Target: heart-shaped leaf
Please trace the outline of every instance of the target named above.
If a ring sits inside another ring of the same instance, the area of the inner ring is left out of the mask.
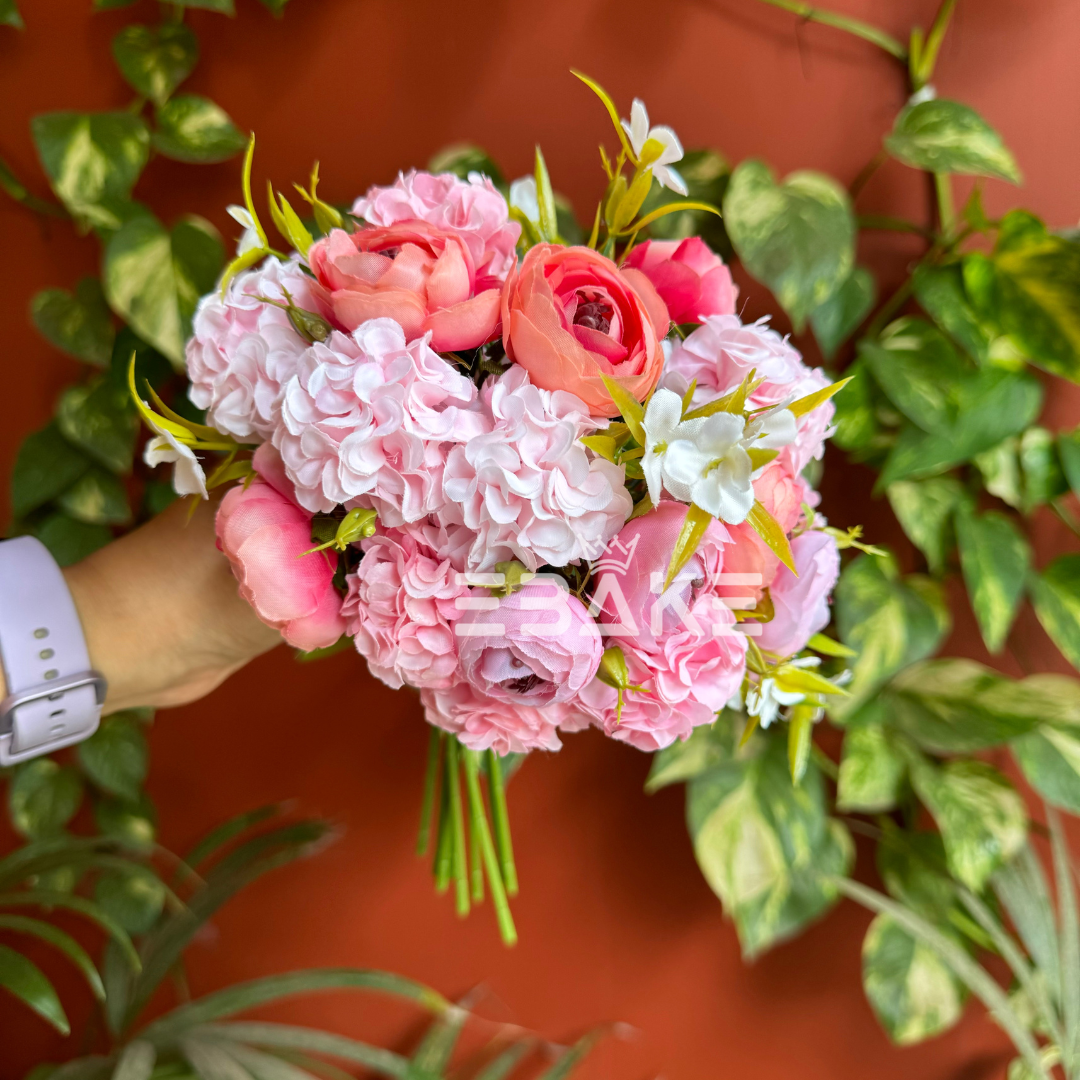
[[[875,279],[869,271],[862,267],[855,267],[851,274],[829,299],[810,313],[810,321],[817,341],[825,358],[830,359],[835,355],[839,347],[856,331],[874,306],[877,294]]]
[[[243,150],[248,141],[225,112],[211,100],[195,95],[185,94],[174,97],[156,111],[157,128],[152,137],[153,148],[165,156],[182,162],[209,163],[224,161]]]
[[[94,466],[83,474],[75,483],[57,498],[57,504],[62,511],[77,521],[101,525],[123,525],[131,522],[131,512],[124,485],[116,475],[101,468]]]
[[[115,334],[100,282],[95,278],[88,277],[79,282],[74,294],[59,288],[47,289],[36,294],[31,303],[31,314],[36,327],[51,343],[79,359],[100,367],[108,366]]]
[[[143,120],[130,112],[81,113],[70,111],[40,115],[31,120],[31,129],[40,158],[56,195],[77,219],[105,229],[118,228],[122,220],[122,207],[146,163],[149,151],[149,133]]]
[[[1032,575],[1029,584],[1033,603],[1040,622],[1047,633],[1071,664],[1080,671],[1080,554],[1067,554],[1056,559],[1040,574]]]
[[[58,405],[57,422],[64,437],[115,473],[126,474],[131,471],[136,435],[138,431],[138,418],[126,388],[104,377],[99,377],[91,383],[72,387],[64,392]]]
[[[157,28],[136,24],[125,27],[114,38],[112,47],[115,60],[125,78],[134,89],[158,105],[163,105],[177,87],[192,71],[198,59],[199,52],[198,39],[192,30],[183,23],[165,23]]]
[[[89,459],[64,438],[54,423],[28,436],[20,447],[11,482],[11,498],[13,512],[18,519],[50,501],[77,481],[90,466]]]
[[[944,99],[934,99],[906,107],[898,116],[892,132],[885,140],[886,149],[899,160],[913,167],[939,173],[954,173],[983,176],[1019,183],[1021,176],[1015,160],[997,132],[971,108],[961,103]]]
[[[801,330],[811,312],[829,300],[850,277],[854,263],[855,222],[848,193],[830,177],[810,171],[794,172],[778,184],[769,168],[761,161],[751,160],[742,162],[733,173],[723,203],[725,225],[733,246],[749,272],[770,288],[790,316],[797,331]]]
[[[24,24],[22,18],[15,0],[0,0],[0,25],[4,25],[19,29],[24,29]],[[269,0],[264,0],[264,2],[269,2]]]

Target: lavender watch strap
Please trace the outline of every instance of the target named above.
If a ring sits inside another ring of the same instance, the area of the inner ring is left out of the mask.
[[[7,765],[82,741],[94,732],[99,722],[105,689],[103,677],[92,671],[80,619],[62,573],[44,545],[34,537],[25,536],[0,543],[0,653],[9,694],[0,705],[0,764]]]

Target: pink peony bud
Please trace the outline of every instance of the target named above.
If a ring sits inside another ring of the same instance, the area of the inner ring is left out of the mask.
[[[671,318],[676,324],[697,323],[710,316],[734,314],[738,292],[727,265],[697,236],[680,241],[648,240],[634,247],[622,266],[639,270],[650,280],[667,307]]]

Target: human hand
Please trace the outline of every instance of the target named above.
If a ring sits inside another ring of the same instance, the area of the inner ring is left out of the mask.
[[[85,632],[92,666],[106,677],[108,685],[105,713],[138,706],[165,707],[180,705],[202,698],[243,665],[282,641],[278,633],[261,622],[239,594],[228,561],[215,546],[214,518],[216,501],[200,504],[188,522],[189,505],[178,502],[146,524],[64,571]]]

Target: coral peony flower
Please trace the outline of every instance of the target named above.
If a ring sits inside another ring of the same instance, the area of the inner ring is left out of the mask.
[[[530,249],[517,272],[512,272],[502,293],[502,324],[504,345],[508,356],[528,371],[534,385],[547,390],[566,390],[580,398],[593,416],[612,417],[619,413],[603,383],[602,374],[616,378],[640,401],[656,386],[664,361],[661,343],[669,327],[668,311],[646,276],[636,269],[621,270],[609,259],[586,247],[539,244]]]
[[[443,482],[449,510],[460,511],[464,523],[476,536],[467,561],[471,569],[490,570],[496,562],[517,559],[533,570],[545,563],[557,566],[597,555],[622,525],[634,505],[624,485],[624,469],[589,452],[578,440],[596,429],[582,401],[566,391],[549,392],[535,387],[524,369],[514,365],[501,376],[487,379],[481,391],[481,404],[488,432],[449,450]]]
[[[686,517],[688,506],[665,499],[648,513],[625,524],[593,567],[593,601],[590,609],[601,625],[601,633],[615,638],[617,644],[627,637],[645,647],[653,647],[659,638],[675,630],[689,609],[701,596],[716,594],[725,566],[725,554],[731,541],[727,527],[714,520],[707,528],[694,554],[666,591],[663,587],[672,553]]]
[[[187,371],[191,382],[188,395],[197,407],[207,409],[207,423],[240,440],[269,439],[278,419],[283,386],[295,372],[308,343],[291,324],[285,310],[256,297],[285,302],[287,289],[296,306],[328,319],[331,314],[329,295],[301,268],[297,258],[284,263],[270,256],[257,268],[241,274],[232,281],[223,300],[215,289],[201,299],[194,318],[193,333],[186,346]]]
[[[347,576],[348,590],[342,610],[349,635],[354,637],[356,648],[366,659],[373,674],[395,690],[405,684],[416,687],[447,688],[454,684],[458,663],[453,624],[465,611],[454,601],[469,591],[447,559],[441,559],[410,536],[397,530],[383,530],[360,543],[364,555],[355,573]]]
[[[499,322],[499,290],[493,278],[479,280],[470,247],[459,235],[423,221],[414,220],[393,225],[361,229],[351,234],[337,228],[309,248],[308,263],[319,282],[329,290],[336,321],[351,331],[371,319],[387,317],[398,322],[410,342],[430,332],[431,347],[439,352],[474,348],[495,337]]]
[[[786,657],[799,652],[814,634],[823,629],[829,622],[829,597],[838,579],[840,567],[838,550],[834,539],[822,531],[808,531],[793,539],[791,546],[798,577],[785,567],[780,568],[770,590],[775,613],[771,621],[764,624],[757,642],[762,648]]]
[[[714,400],[735,389],[752,370],[766,381],[748,398],[748,408],[754,409],[804,397],[828,385],[828,381],[821,372],[804,364],[799,353],[762,319],[752,325],[743,325],[736,315],[719,315],[710,317],[673,350],[667,368],[689,382],[697,379],[693,402],[695,406]],[[828,402],[798,418],[795,442],[781,450],[780,459],[796,474],[812,459],[821,459],[835,409],[832,402]]]
[[[399,174],[394,184],[386,187],[373,186],[353,204],[352,213],[374,226],[386,227],[412,220],[421,220],[459,237],[468,247],[475,269],[478,292],[502,282],[516,263],[516,245],[522,226],[509,220],[507,202],[489,178],[473,172],[466,181],[451,173],[434,174],[425,171],[411,170],[406,174]]]
[[[341,598],[332,583],[337,561],[323,552],[300,556],[314,545],[311,538],[311,516],[271,484],[258,477],[250,485],[233,487],[223,498],[215,520],[219,548],[225,553],[239,582],[239,591],[265,623],[279,630],[289,644],[307,651],[334,644],[345,631]]]
[[[622,712],[617,711],[617,691],[596,679],[568,702],[569,708],[585,714],[609,736],[648,751],[662,749],[678,739],[686,739],[694,727],[712,722],[716,714],[740,687],[745,667],[746,640],[735,628],[735,618],[731,610],[715,595],[703,595],[694,600],[677,624],[652,643],[619,640],[627,663],[630,684],[643,689],[625,691]]]
[[[473,750],[493,749],[497,754],[522,753],[537,749],[558,750],[562,746],[556,730],[568,715],[566,707],[558,704],[547,705],[543,708],[495,699],[480,692],[468,682],[461,682],[447,690],[423,689],[420,694],[428,722],[457,736],[463,745]]]
[[[486,430],[486,421],[475,407],[476,387],[420,339],[407,344],[401,326],[385,317],[363,324],[350,337],[335,331],[327,341],[310,346],[301,357],[297,372],[284,388],[280,422],[272,436],[302,505],[311,511],[328,511],[338,504],[372,506],[385,526],[395,526],[425,518],[443,505],[442,473],[447,445],[472,439]]]
[[[461,674],[480,693],[504,702],[541,707],[566,701],[594,678],[604,649],[597,628],[582,602],[569,593],[564,580],[554,575],[542,575],[500,600],[475,589],[467,612],[455,626]]]
[[[651,282],[667,307],[671,320],[678,324],[701,322],[711,315],[734,315],[738,292],[727,265],[697,236],[680,241],[648,240],[636,246],[625,260],[623,266],[641,271]]]

